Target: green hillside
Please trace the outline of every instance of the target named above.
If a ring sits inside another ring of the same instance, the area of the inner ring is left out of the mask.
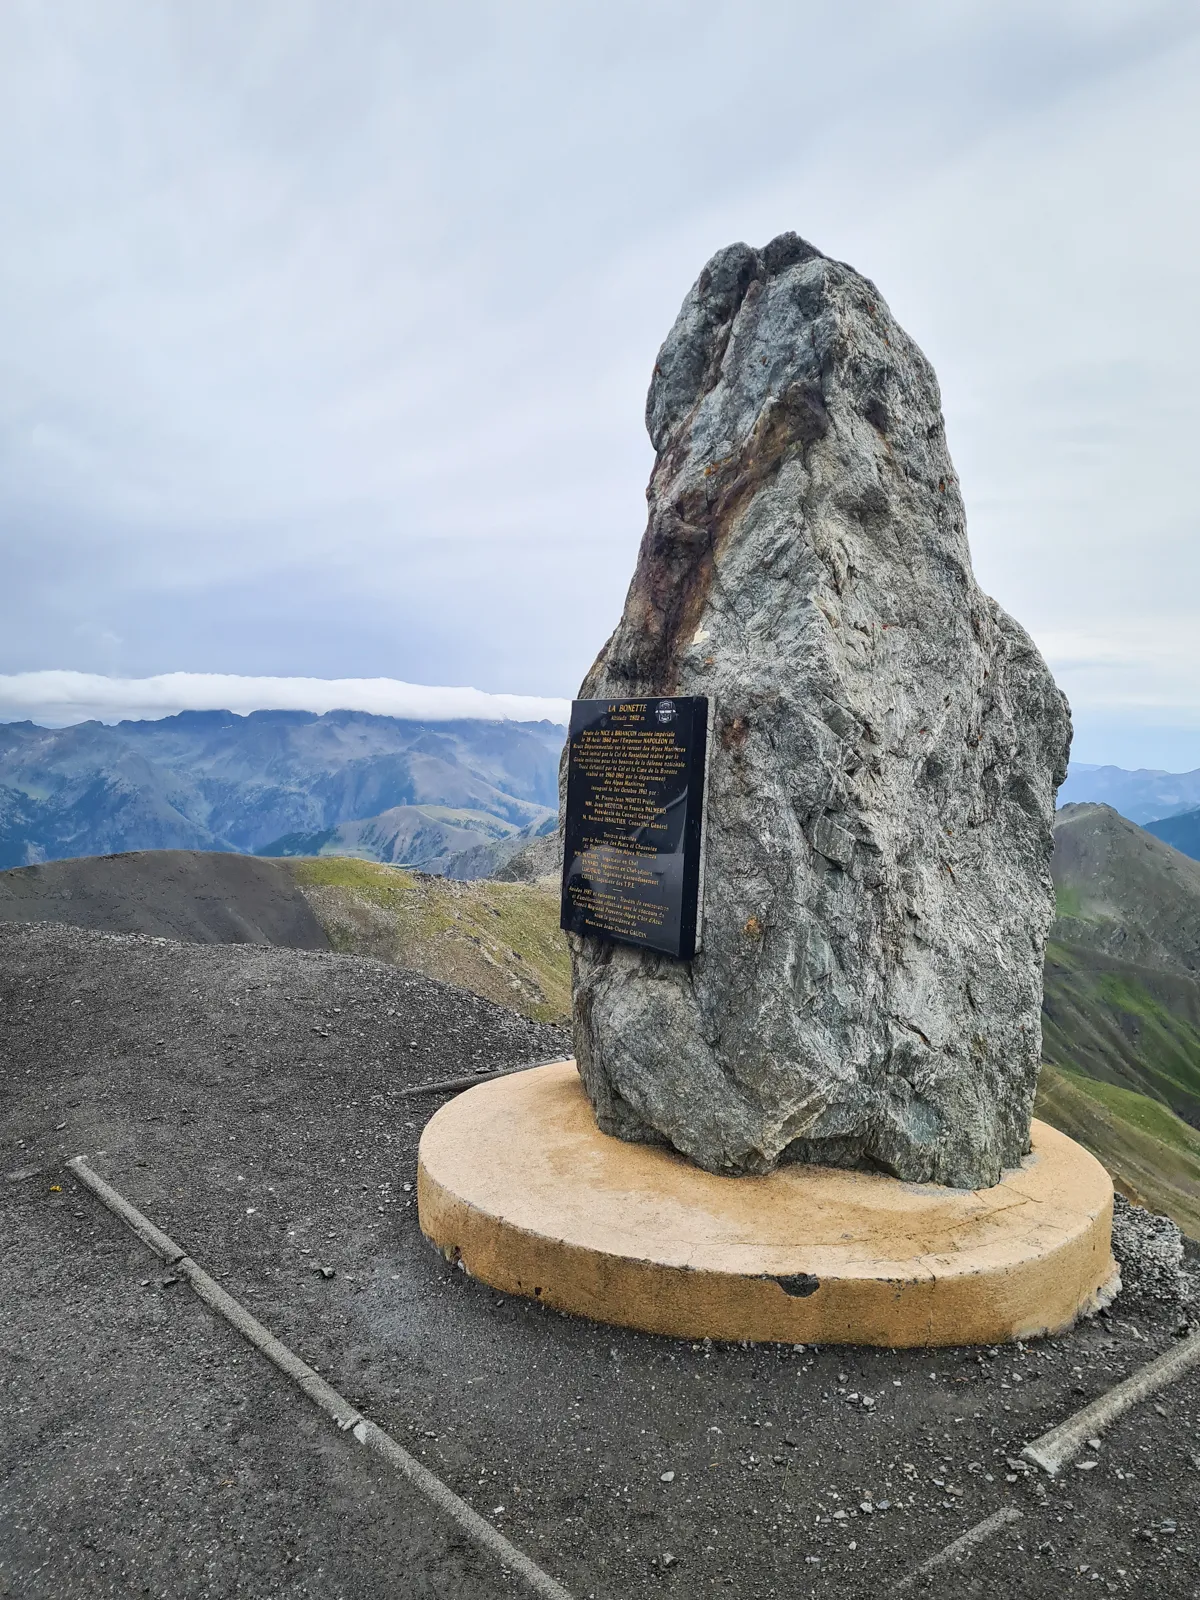
[[[570,1013],[570,959],[559,925],[557,887],[525,882],[459,881],[426,875],[350,857],[287,858],[279,863],[290,871],[336,951],[370,956],[417,970],[523,1012],[535,1020],[563,1022]]]
[[[1044,1060],[1099,1081],[1148,1095],[1200,1128],[1200,863],[1192,861],[1104,805],[1065,806],[1056,823],[1053,865],[1059,912],[1047,948],[1043,1034]]]
[[[1200,986],[1168,972],[1121,962],[1080,944],[1069,943],[1060,937],[1065,928],[1061,918],[1047,947],[1043,1017],[1043,1057],[1046,1062],[1104,1083],[1150,1096],[1194,1126],[1200,1127]]]
[[[1043,1020],[1043,1075],[1038,1113],[1094,1150],[1126,1192],[1173,1216],[1192,1236],[1200,1236],[1200,1090],[1200,866],[1104,805],[1065,806],[1056,823],[1053,868],[1059,912],[1047,947]]]
[[[1200,1240],[1200,1134],[1149,1096],[1046,1064],[1042,1070],[1034,1114],[1079,1141],[1102,1161],[1112,1176],[1116,1187],[1130,1199],[1172,1217],[1188,1236]]]
[[[1192,860],[1104,805],[1064,806],[1056,821],[1052,868],[1058,899],[1059,920],[1053,937],[1137,966],[1173,973],[1194,984],[1200,980],[1200,862]]]

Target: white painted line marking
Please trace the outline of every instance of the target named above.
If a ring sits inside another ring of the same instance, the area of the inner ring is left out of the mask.
[[[1194,1333],[1025,1447],[1021,1454],[1053,1477],[1072,1461],[1090,1438],[1098,1436],[1134,1405],[1175,1380],[1200,1362],[1200,1333]]]
[[[913,1588],[922,1577],[933,1572],[979,1545],[1006,1526],[1022,1519],[1023,1513],[1014,1506],[1005,1506],[967,1531],[935,1555],[929,1558],[897,1584],[895,1593],[903,1593]]]
[[[384,1459],[430,1502],[453,1521],[465,1535],[523,1581],[530,1591],[544,1600],[571,1600],[569,1593],[384,1431],[367,1419],[222,1288],[170,1239],[90,1168],[82,1155],[67,1162],[73,1173],[161,1259],[189,1281],[196,1294],[297,1385],[342,1430]]]

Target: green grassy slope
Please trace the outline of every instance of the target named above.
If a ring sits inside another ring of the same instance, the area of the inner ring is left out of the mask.
[[[1149,1096],[1200,1128],[1200,863],[1193,862],[1103,805],[1065,806],[1056,823],[1053,866],[1058,914],[1047,948],[1042,1053],[1051,1065]]]
[[[1136,1202],[1172,1217],[1188,1236],[1200,1240],[1200,1134],[1151,1097],[1046,1064],[1039,1085],[1034,1114],[1079,1141],[1102,1161],[1120,1191]]]
[[[287,858],[280,863],[292,873],[335,950],[374,957],[421,971],[516,1009],[538,1021],[564,1021],[570,1012],[570,961],[564,937],[558,926],[558,889],[534,883],[503,883],[487,880],[463,882],[425,875],[349,857]]]
[[[1047,948],[1043,1016],[1043,1073],[1038,1113],[1094,1150],[1128,1194],[1172,1216],[1192,1235],[1200,1237],[1200,1038],[1200,863],[1193,862],[1103,805],[1073,805],[1059,813],[1053,866],[1058,914]]]
[[[1168,971],[1118,961],[1084,945],[1066,942],[1061,936],[1069,930],[1060,918],[1047,948],[1043,1016],[1043,1059],[1098,1081],[1150,1096],[1194,1126],[1200,1127],[1200,986]]]

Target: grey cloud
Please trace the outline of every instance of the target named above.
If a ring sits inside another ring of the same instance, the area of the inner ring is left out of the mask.
[[[0,187],[7,247],[0,262],[0,537],[10,582],[0,587],[0,672],[58,666],[138,675],[175,669],[390,677],[569,695],[617,615],[642,527],[650,455],[640,416],[651,361],[686,288],[714,247],[794,227],[870,274],[938,366],[981,579],[1038,632],[1096,629],[1131,609],[1195,627],[1193,333],[1187,277],[1196,247],[1188,197],[1196,150],[1197,13],[1181,4],[634,5],[328,6],[299,4],[10,8],[0,18]]]

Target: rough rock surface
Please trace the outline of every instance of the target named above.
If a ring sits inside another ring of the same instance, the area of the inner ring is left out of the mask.
[[[584,682],[583,697],[692,692],[715,699],[702,951],[687,965],[597,940],[573,940],[575,1041],[582,1074],[602,1127],[627,1139],[665,1141],[712,1171],[760,1172],[785,1159],[879,1168],[906,1179],[986,1186],[1025,1155],[1039,1056],[1043,945],[1054,909],[1049,869],[1055,789],[1064,776],[1071,729],[1067,705],[1028,635],[978,588],[971,570],[962,499],[948,452],[935,373],[868,280],[788,233],[759,251],[740,243],[718,252],[700,275],[656,361],[646,416],[657,457],[648,491],[649,520],[622,619]]]
[[[1187,1309],[1194,1300],[1197,1287],[1195,1277],[1186,1267],[1182,1232],[1171,1219],[1134,1204],[1118,1193],[1114,1197],[1112,1248],[1121,1273],[1123,1306],[1135,1302],[1152,1310],[1155,1306],[1179,1309]]]
[[[515,882],[536,882],[548,879],[556,883],[561,879],[563,868],[563,834],[557,830],[534,838],[491,875],[498,881]]]

